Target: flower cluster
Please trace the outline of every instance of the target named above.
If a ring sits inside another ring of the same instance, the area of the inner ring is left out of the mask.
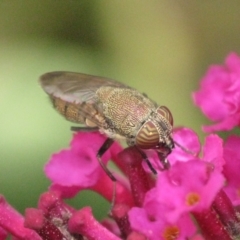
[[[40,196],[37,208],[26,209],[25,216],[21,215],[9,205],[3,197],[0,198],[0,239],[6,239],[9,232],[16,239],[51,240],[78,240],[82,239],[89,240],[101,239],[106,240],[118,240],[122,239],[133,240],[204,240],[228,240],[240,238],[240,155],[239,151],[240,137],[233,135],[224,140],[217,135],[212,133],[205,137],[205,143],[201,145],[195,132],[187,128],[174,129],[173,139],[177,143],[173,151],[168,157],[172,167],[166,171],[160,171],[158,155],[152,150],[146,151],[149,160],[158,173],[154,177],[138,150],[134,147],[129,147],[123,150],[121,146],[115,142],[102,157],[103,164],[107,164],[109,160],[113,161],[119,171],[110,170],[118,181],[114,184],[103,170],[97,160],[96,153],[106,138],[99,133],[93,133],[79,132],[74,134],[70,147],[52,155],[44,170],[46,175],[52,183],[48,191]],[[232,53],[227,57],[226,67],[212,66],[201,83],[201,89],[193,95],[195,102],[211,120],[218,121],[215,125],[203,128],[206,131],[227,130],[239,125],[240,115],[239,105],[240,87],[240,59],[237,55]],[[75,209],[65,203],[64,199],[73,197],[85,189],[97,192],[112,204],[109,215],[101,221],[95,219],[89,206],[79,209]]]
[[[193,98],[196,105],[200,107],[202,111],[208,118],[216,123],[211,126],[205,126],[203,129],[204,131],[209,132],[225,130],[230,130],[235,127],[240,125],[240,57],[235,53],[230,53],[226,59],[225,66],[214,65],[210,67],[203,79],[201,81],[200,90],[194,93],[193,94]]]

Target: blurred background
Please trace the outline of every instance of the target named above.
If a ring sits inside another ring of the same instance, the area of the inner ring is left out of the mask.
[[[209,65],[215,63],[223,63],[227,54],[232,51],[240,53],[240,1],[157,0],[143,1],[134,0],[130,1],[94,0],[43,0],[39,1],[25,0],[0,0],[0,104],[1,108],[0,121],[0,191],[14,207],[23,213],[25,208],[36,206],[40,194],[48,189],[49,183],[44,174],[43,167],[52,153],[67,147],[71,139],[70,124],[54,111],[48,100],[47,95],[43,92],[38,83],[39,76],[47,71],[63,70],[80,72],[109,77],[123,82],[145,93],[160,104],[168,106],[172,111],[176,126],[186,126],[192,128],[203,138],[201,131],[201,125],[208,123],[199,110],[193,105],[191,93],[198,89],[199,81],[206,71]],[[99,219],[105,215],[109,209],[109,205],[101,198],[92,193],[84,192],[75,198],[73,204],[79,208],[85,205],[92,205],[95,216]]]

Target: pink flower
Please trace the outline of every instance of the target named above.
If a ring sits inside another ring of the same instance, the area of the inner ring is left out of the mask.
[[[93,216],[90,207],[86,207],[80,210],[75,210],[65,203],[59,194],[55,192],[46,192],[40,197],[39,204],[38,208],[32,208],[26,209],[25,216],[25,226],[36,231],[42,238],[44,240],[49,240],[47,239],[55,240],[64,239],[68,240],[73,239],[83,239],[82,235],[83,236],[90,240],[100,239],[113,240],[120,240],[120,238],[108,230],[97,221]]]
[[[203,146],[203,155],[202,160],[208,163],[209,163],[209,167],[212,167],[216,171],[222,172],[223,168],[225,164],[225,161],[223,153],[223,141],[219,136],[215,134],[210,134],[212,135],[207,136],[205,140],[205,142]]]
[[[173,131],[173,136],[175,143],[175,147],[172,152],[168,157],[168,159],[172,165],[179,161],[185,162],[196,159],[201,150],[201,145],[199,139],[197,135],[192,129],[186,128],[178,128]]]
[[[130,210],[129,214],[131,226],[136,230],[145,234],[151,239],[158,239],[153,236],[160,236],[164,235],[164,231],[171,226],[175,226],[177,232],[181,233],[185,232],[184,238],[190,237],[196,232],[193,224],[189,224],[189,219],[187,225],[184,225],[183,219],[187,219],[185,215],[195,211],[201,211],[210,207],[217,193],[224,186],[224,178],[220,172],[214,171],[209,174],[207,164],[202,161],[193,160],[186,162],[176,162],[169,171],[164,172],[158,176],[156,187],[146,193],[144,203],[142,208],[134,208]],[[136,222],[139,218],[141,219],[141,222]],[[177,239],[182,239],[179,234]],[[189,231],[182,231],[187,228]],[[143,229],[144,224],[145,228]]]
[[[224,168],[224,174],[227,180],[227,184],[225,188],[225,190],[227,194],[235,206],[240,205],[240,154],[239,150],[240,142],[240,137],[238,136],[230,136],[226,141],[224,147],[224,155],[226,162],[226,164]]]
[[[97,132],[80,132],[74,134],[73,138],[70,144],[70,148],[62,150],[58,153],[53,154],[50,160],[45,167],[45,172],[47,176],[52,182],[51,190],[61,192],[62,197],[66,198],[73,197],[80,191],[84,189],[90,189],[97,192],[111,202],[114,185],[112,181],[103,170],[98,161],[96,156],[98,151],[106,139],[105,136]],[[116,187],[116,193],[118,196],[117,200],[120,202],[123,201],[132,206],[132,198],[130,194],[129,187],[123,178],[114,173],[118,180]],[[122,149],[120,145],[116,141],[102,157],[103,163],[106,164],[111,159],[118,161],[117,155]]]
[[[72,239],[81,239],[86,238],[90,240],[101,239],[118,240],[122,239],[135,240],[163,240],[172,239],[176,240],[197,239],[202,236],[197,235],[197,222],[201,229],[200,233],[208,239],[215,240],[229,240],[229,236],[238,236],[240,227],[236,210],[227,196],[222,190],[225,182],[222,172],[228,177],[231,173],[231,167],[229,175],[225,169],[225,162],[223,158],[223,142],[215,133],[207,136],[203,149],[201,159],[199,156],[200,152],[200,144],[197,136],[191,129],[183,128],[175,130],[174,139],[177,144],[171,155],[172,167],[166,171],[159,171],[156,177],[144,169],[142,156],[135,147],[129,147],[120,152],[117,144],[110,148],[103,159],[104,163],[111,158],[122,171],[121,177],[114,174],[117,178],[115,199],[111,208],[111,222],[107,217],[101,222],[95,219],[89,206],[76,210],[64,202],[65,197],[73,197],[81,190],[86,189],[98,192],[110,202],[113,195],[113,183],[109,177],[94,161],[98,163],[95,155],[104,139],[102,135],[95,133],[79,133],[74,135],[70,148],[53,155],[46,167],[47,175],[54,180],[50,191],[41,195],[37,208],[28,208],[25,212],[25,218],[16,212],[5,200],[0,203],[0,237],[5,240],[8,233],[21,239],[41,239],[45,240]],[[233,159],[239,139],[226,143],[224,151],[229,148],[233,153],[229,156]],[[85,176],[78,176],[78,172]]]
[[[152,189],[145,194],[145,198],[142,207],[132,208],[129,212],[129,219],[132,228],[144,234],[152,240],[159,239],[168,239],[163,237],[167,230],[172,229],[171,234],[178,239],[184,239],[193,236],[196,230],[193,224],[189,222],[189,214],[203,211],[210,208],[217,194],[223,187],[225,183],[225,179],[222,173],[222,170],[225,162],[223,158],[223,142],[218,136],[213,134],[207,137],[203,149],[203,155],[201,159],[197,156],[200,152],[200,146],[199,141],[195,133],[191,130],[186,128],[178,129],[174,132],[174,140],[183,147],[191,152],[186,153],[181,147],[177,146],[173,151],[169,157],[172,167],[167,171],[159,173],[156,184]],[[188,222],[185,226],[183,219]],[[188,231],[183,230],[188,228]]]
[[[196,232],[196,227],[190,218],[190,216],[186,214],[180,217],[182,218],[173,224],[164,219],[164,216],[159,218],[154,218],[154,216],[150,216],[144,208],[133,208],[129,213],[129,219],[131,223],[131,227],[136,230],[147,236],[147,239],[152,240],[164,240],[171,239],[182,240],[187,239],[193,236]],[[162,209],[162,210],[164,214],[164,209]]]
[[[98,161],[96,156],[98,151],[104,142],[106,138],[102,135],[96,132],[88,133],[83,132],[81,133],[75,133],[72,140],[70,144],[70,149],[62,150],[58,153],[53,154],[50,160],[45,167],[45,173],[50,179],[53,183],[68,187],[71,186],[88,187],[94,185],[98,180],[103,171]],[[103,155],[102,159],[105,165],[109,159],[110,160],[112,155],[111,151],[121,151],[122,149],[117,143],[113,143],[115,144]]]
[[[29,229],[24,226],[24,217],[19,213],[5,200],[3,196],[0,196],[0,239],[2,240],[7,239],[8,232],[9,233],[16,238],[15,239],[36,240],[41,240],[42,238],[34,231]]]
[[[200,142],[197,135],[193,130],[186,128],[178,128],[173,133],[174,141],[177,143],[171,154],[168,157],[169,160],[172,166],[173,165],[178,162],[187,162],[193,160],[200,160],[199,156],[201,152],[201,147]],[[221,172],[225,163],[223,156],[223,142],[221,138],[215,134],[212,134],[206,137],[204,145],[202,147],[202,155],[201,160],[213,165],[215,170],[217,169]],[[180,146],[176,145],[179,144]]]
[[[45,167],[45,173],[52,183],[49,192],[42,194],[39,199],[38,206],[34,208],[26,208],[25,217],[18,213],[4,198],[0,196],[0,240],[6,240],[9,234],[14,239],[36,240],[83,239],[93,240],[97,239],[116,240],[124,239],[131,240],[183,240],[187,239],[198,240],[208,239],[215,240],[223,240],[238,239],[240,235],[240,173],[240,155],[239,151],[240,137],[231,135],[224,144],[222,139],[217,134],[211,134],[206,137],[205,143],[201,146],[198,136],[191,129],[185,128],[174,129],[173,136],[175,147],[168,157],[171,167],[165,171],[161,168],[158,155],[152,150],[146,151],[147,156],[152,165],[146,163],[145,158],[134,145],[123,150],[117,142],[113,144],[102,157],[102,162],[106,165],[110,159],[118,169],[118,173],[110,171],[118,181],[114,183],[102,168],[97,159],[97,152],[105,141],[105,137],[99,133],[93,133],[81,132],[74,134],[70,147],[52,155]],[[206,131],[229,129],[240,124],[240,113],[239,109],[240,97],[240,58],[233,53],[226,58],[226,67],[212,66],[202,83],[201,90],[193,94],[195,103],[200,106],[206,115],[218,123],[209,127],[205,127]],[[65,202],[65,198],[72,198],[81,190],[88,190],[95,191],[111,203],[110,214],[101,221],[95,220],[90,206],[86,206],[80,209],[75,209]]]
[[[240,57],[234,53],[230,53],[226,59],[225,66],[214,65],[210,67],[207,73],[201,82],[200,88],[197,92],[193,93],[193,98],[196,105],[201,108],[202,112],[212,121],[217,122],[211,126],[203,126],[204,131],[209,132],[224,130],[229,130],[236,126],[239,126],[240,122]]]
[[[92,215],[91,209],[90,207],[86,207],[82,209],[73,214],[71,218],[68,223],[68,227],[70,231],[76,234],[80,234],[84,236],[89,240],[101,239],[108,240],[120,240],[120,238],[113,233],[109,231],[96,220]]]

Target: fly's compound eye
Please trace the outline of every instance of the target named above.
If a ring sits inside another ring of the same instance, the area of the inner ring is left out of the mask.
[[[159,134],[156,127],[151,120],[144,123],[144,124],[140,129],[137,134],[136,139],[136,145],[140,148],[144,149],[148,149],[155,148],[159,143]]]
[[[170,124],[172,127],[173,125],[173,118],[171,113],[169,109],[165,106],[162,106],[157,109],[157,113],[164,117]]]

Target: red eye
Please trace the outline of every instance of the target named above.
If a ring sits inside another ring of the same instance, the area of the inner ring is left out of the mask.
[[[136,137],[136,145],[141,148],[144,149],[149,149],[154,148],[158,145],[159,141],[159,134],[156,127],[153,123],[152,121],[147,121],[140,129]]]
[[[158,113],[166,119],[168,120],[172,127],[173,125],[173,119],[172,115],[170,111],[167,107],[163,106],[162,106],[158,108],[157,111]]]

